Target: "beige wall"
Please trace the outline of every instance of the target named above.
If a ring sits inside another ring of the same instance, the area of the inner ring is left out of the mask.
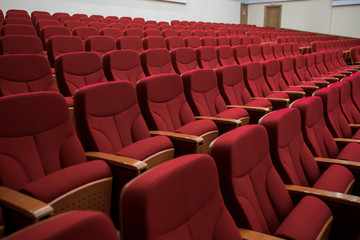
[[[9,9],[13,8],[24,9],[30,12],[36,10],[42,10],[52,12],[50,13],[63,11],[71,13],[101,14],[106,16],[111,15],[120,16],[143,17],[146,19],[161,20],[167,21],[175,19],[184,20],[206,21],[217,22],[240,23],[240,3],[229,0],[188,0],[187,4],[172,3],[163,1],[149,0],[30,0],[1,0],[0,8],[5,12]]]
[[[328,34],[340,35],[345,36],[360,37],[360,29],[358,25],[360,21],[360,6],[331,7],[331,0],[306,0],[304,1],[298,1],[277,3],[282,5],[282,10],[281,27],[286,28]],[[249,5],[248,16],[248,24],[255,24],[258,26],[264,26],[264,6],[267,4],[254,4]]]

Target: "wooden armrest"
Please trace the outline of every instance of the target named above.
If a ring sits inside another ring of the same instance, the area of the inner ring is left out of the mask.
[[[217,124],[225,124],[230,125],[241,126],[241,120],[239,119],[237,119],[224,118],[216,117],[200,116],[195,116],[195,119],[200,120],[204,119],[208,119],[213,121]]]
[[[339,81],[339,79],[338,78],[324,77],[320,77],[331,83],[334,83]]]
[[[333,76],[337,78],[342,78],[347,76],[343,74],[342,74],[330,74]]]
[[[262,233],[250,230],[241,228],[239,228],[239,232],[241,235],[243,239],[252,240],[278,240],[283,239],[274,236]]]
[[[244,109],[248,111],[249,112],[255,112],[268,113],[272,110],[270,108],[264,107],[249,106],[241,105],[227,105],[228,108],[235,108],[239,107]]]
[[[343,144],[354,143],[360,143],[360,140],[358,139],[342,138],[334,138],[334,139],[337,144],[341,144],[345,145]]]
[[[336,164],[341,165],[351,170],[352,169],[356,170],[360,170],[360,162],[351,161],[338,159],[328,158],[318,157],[314,157],[317,163],[325,165],[329,165]]]
[[[283,92],[288,94],[289,96],[294,95],[302,97],[305,97],[306,95],[306,93],[301,91],[283,91]],[[302,87],[301,85],[300,87]]]
[[[360,129],[360,124],[349,124],[350,128],[353,129]]]
[[[327,87],[330,83],[326,81],[310,81],[312,82],[318,86],[319,87]],[[317,79],[319,78],[314,78]]]
[[[148,166],[145,162],[130,158],[113,154],[101,152],[86,152],[86,155],[89,160],[93,160],[98,159],[103,160],[112,166],[115,166],[139,172],[146,170]]]
[[[277,102],[289,102],[291,101],[287,98],[270,98],[264,97],[266,98],[256,97],[251,98],[255,100],[260,99],[266,99],[270,101]]]
[[[346,194],[319,189],[301,186],[295,185],[285,185],[289,193],[302,196],[311,195],[319,198],[326,202],[330,202],[329,203],[342,205],[354,207],[358,209],[360,209],[360,197],[358,196]]]
[[[198,136],[186,134],[179,133],[173,132],[163,131],[151,130],[150,133],[152,136],[163,135],[168,137],[172,140],[180,141],[185,142],[193,143],[201,145],[203,142],[203,138]]]
[[[39,200],[19,192],[9,188],[0,185],[0,201],[2,205],[12,210],[17,212],[26,217],[35,221],[35,222],[40,220],[46,217],[53,215],[54,209],[49,205]]]

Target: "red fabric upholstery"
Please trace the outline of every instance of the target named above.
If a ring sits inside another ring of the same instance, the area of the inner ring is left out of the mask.
[[[73,52],[80,52],[85,50],[84,43],[79,37],[75,36],[55,36],[48,40],[47,45],[47,53],[49,62],[52,67],[55,67],[55,58],[64,53]]]
[[[204,46],[211,46],[215,47],[217,46],[216,39],[215,37],[207,36],[203,37],[201,39],[201,45]]]
[[[237,46],[241,44],[240,39],[238,36],[233,36],[229,37],[229,40],[230,46],[235,47],[233,46]]]
[[[187,71],[192,70],[199,69],[199,67],[196,58],[195,50],[191,48],[187,47],[182,47],[184,48],[173,49],[175,50],[170,51],[172,63],[175,71],[179,74],[183,74]]]
[[[184,38],[187,37],[192,36],[192,35],[190,30],[185,30],[187,29],[183,30],[179,30],[178,32],[178,35]]]
[[[208,68],[212,69],[216,68],[220,66],[219,61],[218,61],[215,47],[209,46],[205,46],[195,49],[195,50],[199,67],[202,68]]]
[[[360,113],[359,111],[354,104],[351,95],[351,87],[350,82],[346,81],[340,81],[342,82],[337,82],[332,84],[331,87],[335,87],[338,89],[340,100],[340,106],[343,113],[346,118],[347,122],[351,124],[359,124],[360,122]]]
[[[292,54],[293,56],[302,54],[300,52],[300,47],[298,43],[291,43],[290,46],[291,44],[291,48]]]
[[[88,37],[93,36],[99,35],[98,29],[97,29],[93,27],[89,27],[85,26],[86,27],[78,27],[73,29],[73,35],[76,36],[80,37],[84,42]]]
[[[232,65],[237,64],[234,57],[232,48],[229,46],[221,46],[216,48],[218,60],[221,66]]]
[[[2,55],[15,54],[38,54],[45,55],[41,41],[38,37],[29,35],[9,35],[0,38],[0,54]]]
[[[182,37],[178,36],[170,36],[165,39],[166,43],[166,46],[169,51],[173,50],[174,49],[185,47],[185,43]]]
[[[243,70],[241,66],[235,65],[231,65],[233,66],[228,66],[220,67],[215,70],[217,74],[219,90],[226,104],[231,105],[245,105],[263,107],[271,107],[272,105],[270,101],[265,99],[252,100],[249,92],[245,85],[243,78]]]
[[[226,205],[234,219],[238,227],[248,228],[253,230],[282,237],[288,239],[295,236],[292,234],[300,233],[304,239],[315,239],[331,216],[331,211],[322,201],[314,197],[309,196],[305,197],[294,207],[289,194],[286,189],[284,184],[272,164],[269,151],[269,145],[268,136],[265,128],[260,125],[248,125],[233,130],[222,135],[213,143],[211,153],[217,165],[219,173],[220,186],[224,199]],[[314,210],[316,213],[317,218],[314,218]]]
[[[125,80],[130,81],[134,86],[137,81],[145,77],[145,75],[141,66],[140,59],[138,53],[134,50],[128,49],[130,50],[116,50],[109,52],[103,56],[103,67],[106,78],[110,81],[114,81]]]
[[[275,44],[271,45],[273,46],[273,53],[276,59],[278,59],[284,57],[284,55],[282,49],[282,45],[280,44]]]
[[[275,59],[275,55],[274,57],[272,45],[268,44],[264,44],[262,45],[261,46],[262,55],[264,59],[264,60],[268,60]]]
[[[315,55],[313,54],[307,54],[306,56],[305,54],[306,60],[306,65],[309,72],[312,78],[313,77],[321,77],[321,74],[316,66]]]
[[[114,39],[114,40],[118,38],[119,37],[123,36],[123,34],[121,30],[120,29],[107,27],[102,29],[101,29],[99,33],[101,34],[99,35],[110,36]]]
[[[297,74],[297,76],[301,82],[306,82],[311,81],[313,80],[311,75],[310,74],[306,65],[306,57],[303,55],[298,55],[293,57],[293,61],[295,73]],[[326,82],[326,80],[321,78],[318,78],[314,81],[322,81]]]
[[[43,43],[44,47],[46,47],[47,40],[51,37],[54,36],[71,36],[71,31],[67,28],[63,26],[45,26],[47,27],[43,27],[40,32],[40,37]]]
[[[173,68],[169,51],[165,48],[163,49],[151,49],[143,51],[140,55],[140,58],[143,69],[146,76],[148,76],[165,73],[175,73],[175,71]]]
[[[107,27],[107,24],[106,24],[102,22],[92,22],[88,24],[89,27],[93,27],[97,29],[99,31],[102,29]]]
[[[340,101],[339,92],[337,88],[331,87],[327,87],[329,88],[324,88],[319,90],[314,93],[314,96],[318,96],[322,98],[323,103],[324,115],[325,121],[331,133],[334,137],[347,138],[355,138],[360,139],[360,132],[353,134],[349,125],[340,107]]]
[[[184,93],[182,81],[179,75],[175,74],[162,74],[145,78],[138,82],[136,89],[142,113],[150,129],[157,130],[172,131],[195,135],[201,135],[209,131],[217,129],[216,125],[210,120],[199,120],[195,121],[194,115],[186,101],[186,98]]]
[[[185,44],[186,47],[190,47],[195,49],[196,48],[201,46],[201,42],[200,37],[196,36],[189,36],[184,38]]]
[[[126,36],[135,36],[141,38],[143,38],[143,29],[141,28],[142,29],[138,28],[127,28],[123,31],[123,35]]]
[[[249,55],[252,61],[255,62],[260,62],[264,60],[264,59],[261,52],[261,48],[259,44],[252,44],[248,46]]]
[[[78,27],[85,26],[85,23],[77,20],[75,21],[69,20],[65,22],[64,21],[64,26],[68,28],[71,32],[74,28]]]
[[[328,128],[325,123],[325,120],[323,114],[323,103],[320,97],[315,96],[313,97],[307,97],[294,102],[289,106],[296,108],[300,111],[301,116],[301,120],[302,132],[306,143],[309,148],[314,156],[319,157],[326,157],[342,159],[353,161],[360,161],[360,149],[357,143],[352,144],[348,144],[342,149],[340,153],[338,148]]]
[[[216,37],[216,40],[217,46],[230,46],[229,40],[227,36],[218,36],[220,37]]]
[[[339,74],[339,72],[330,73],[328,69],[326,67],[324,63],[324,56],[323,52],[316,52],[315,54],[314,52],[315,59],[315,63],[317,68],[322,76],[325,76],[332,77],[331,73],[332,74]]]
[[[0,94],[4,96],[22,93],[34,92],[43,91],[48,91],[59,92],[52,78],[50,67],[49,63],[45,56],[37,54],[15,54],[13,55],[8,55],[0,56]]]
[[[241,108],[228,109],[225,102],[221,96],[217,84],[217,77],[215,71],[210,69],[200,69],[187,72],[182,75],[184,86],[184,91],[188,102],[191,108],[195,115],[200,116],[207,116],[220,117],[234,119],[239,119],[243,117],[248,117],[247,111]]]
[[[291,44],[289,43],[283,43],[281,44],[283,53],[285,57],[288,57],[293,55],[292,52]]]
[[[111,153],[141,160],[143,160],[152,155],[159,152],[173,147],[171,141],[165,136],[150,137],[150,133],[142,116],[138,105],[134,87],[130,82],[124,81],[118,81],[116,82],[106,83],[89,86],[79,90],[75,95],[75,110],[77,129],[81,140],[86,151],[97,151]]]
[[[67,53],[61,55],[56,58],[55,67],[57,80],[60,91],[64,96],[73,96],[75,92],[82,87],[89,85],[107,81],[104,74],[103,70],[100,56],[96,53],[92,52],[76,52],[72,53]]]
[[[9,24],[1,27],[0,30],[1,36],[14,35],[29,35],[38,36],[34,27],[28,25],[18,24]]]
[[[174,29],[166,29],[161,32],[163,37],[165,38],[171,36],[178,36],[177,31]]]
[[[19,240],[23,239],[34,240],[43,240],[47,239],[58,240],[67,239],[71,240],[80,239],[97,240],[95,239],[114,240],[118,239],[116,230],[110,219],[104,213],[93,211],[73,211],[75,212],[70,212],[59,215],[31,226],[25,230],[10,236],[8,240]]]
[[[355,73],[357,74],[354,74],[349,77],[344,78],[343,80],[349,82],[351,86],[351,96],[354,103],[358,110],[360,111],[360,75],[359,73]]]
[[[247,46],[242,45],[238,45],[240,46],[233,47],[233,54],[235,59],[237,63],[241,65],[242,64],[246,63],[251,62],[250,55],[249,57],[249,52]]]
[[[270,150],[273,163],[284,183],[298,185],[314,187],[322,189],[344,193],[347,189],[354,177],[350,171],[344,167],[339,165],[331,165],[325,172],[321,174],[312,154],[304,141],[301,131],[301,119],[300,112],[294,108],[288,108],[272,112],[261,119],[260,124],[265,126],[269,136]]]
[[[119,37],[116,41],[116,44],[117,48],[122,50],[125,49],[131,49],[136,51],[139,53],[143,51],[143,47],[142,42],[140,37],[136,36],[121,36],[123,37]]]
[[[222,239],[235,240],[242,240],[234,222],[224,204],[219,188],[216,167],[212,159],[209,155],[199,155],[188,155],[174,159],[159,166],[141,175],[124,189],[122,196],[123,237],[130,240],[141,239],[211,239],[218,240]]]
[[[88,37],[85,41],[85,47],[86,51],[89,51],[97,53],[102,59],[102,57],[103,55],[108,52],[116,49],[115,42],[114,38],[110,36],[90,36],[92,37]]]
[[[158,48],[166,48],[166,46],[165,39],[161,36],[149,36],[142,39],[143,45],[144,50]]]
[[[280,59],[281,71],[284,78],[287,83],[287,85],[292,86],[303,86],[301,85],[310,86],[315,86],[315,84],[311,82],[301,82],[299,77],[296,75],[295,70],[293,59],[293,57],[285,57]]]
[[[287,94],[282,92],[271,93],[271,91],[266,83],[263,73],[263,71],[261,63],[257,62],[253,62],[251,63],[243,64],[244,80],[247,87],[250,93],[253,97],[264,97],[285,98],[289,98]]]

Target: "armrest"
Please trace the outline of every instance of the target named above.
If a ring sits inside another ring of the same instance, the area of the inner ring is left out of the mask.
[[[342,78],[347,76],[343,74],[342,74],[330,74],[333,76],[337,78]]]
[[[240,107],[248,111],[249,112],[258,112],[262,113],[266,114],[264,113],[268,113],[272,110],[270,108],[264,107],[249,106],[241,105],[227,105],[228,108],[233,108]]]
[[[279,240],[283,238],[280,238],[270,235],[259,232],[254,231],[246,229],[240,228],[239,227],[239,231],[243,239],[251,240],[255,240],[259,239],[260,240]]]
[[[3,186],[0,186],[0,201],[2,205],[14,211],[19,213],[24,216],[36,222],[46,217],[53,215],[54,211],[52,207],[46,203],[34,198],[19,192]]]
[[[150,133],[153,136],[159,135],[163,135],[168,137],[172,140],[186,142],[197,144],[201,145],[203,142],[203,138],[198,136],[185,134],[179,133],[174,132],[162,131],[151,130]]]
[[[266,99],[272,102],[290,102],[290,100],[286,98],[270,98],[264,97],[266,98],[256,97],[251,98],[255,100],[260,99]]]
[[[338,144],[345,145],[349,143],[360,143],[360,140],[358,139],[342,138],[334,138],[335,142]]]
[[[339,79],[338,78],[324,77],[320,77],[331,83],[334,83],[339,81]]]
[[[313,80],[315,81],[310,81],[312,82],[317,86],[320,88],[327,87],[329,84],[329,82],[325,81],[317,81]],[[317,79],[319,78],[314,78]]]
[[[272,93],[281,92],[287,93],[289,95],[295,95],[301,97],[305,97],[305,92],[299,91],[272,91]],[[298,86],[301,87],[303,86]]]
[[[350,128],[353,129],[360,129],[360,124],[349,124]]]
[[[317,163],[325,165],[329,165],[336,164],[341,165],[349,169],[350,170],[354,169],[355,170],[360,170],[360,162],[350,161],[338,159],[326,158],[318,157],[314,157]]]
[[[241,126],[241,121],[240,119],[236,119],[222,118],[216,117],[200,116],[195,116],[195,119],[199,120],[204,119],[208,119],[213,121],[217,124],[224,124],[237,126]]]
[[[111,166],[115,166],[139,172],[146,170],[148,166],[145,162],[130,158],[113,154],[101,152],[86,152],[86,157],[90,160],[100,159],[106,162]]]

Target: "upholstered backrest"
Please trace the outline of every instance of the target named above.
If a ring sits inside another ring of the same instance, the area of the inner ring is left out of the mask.
[[[296,73],[299,78],[299,80],[303,82],[306,81],[311,81],[312,79],[312,78],[306,66],[306,60],[305,56],[301,55],[298,55],[293,57],[294,69]]]
[[[175,71],[179,74],[181,74],[185,72],[190,70],[199,69],[199,67],[196,58],[195,50],[191,48],[187,47],[182,47],[184,48],[179,48],[175,49],[170,52],[171,56],[172,63]]]
[[[282,49],[282,45],[280,44],[275,44],[271,45],[273,46],[273,53],[276,59],[278,59],[284,57],[284,55]]]
[[[233,50],[233,54],[235,59],[237,63],[241,65],[242,64],[246,63],[251,62],[251,60],[249,54],[248,47],[244,45],[237,45],[239,46],[232,47]]]
[[[77,128],[81,140],[86,151],[98,151],[116,154],[121,149],[139,140],[150,137],[150,133],[142,116],[137,101],[134,85],[127,81],[117,81],[98,84],[82,88],[75,93],[75,112]]]
[[[99,31],[103,28],[107,27],[107,24],[100,22],[91,22],[87,25],[90,27],[93,27],[97,29]]]
[[[336,158],[339,152],[339,150],[325,122],[323,114],[323,102],[321,98],[316,96],[312,97],[308,97],[299,99],[291,104],[290,107],[296,108],[300,111],[301,117],[301,122],[302,132],[306,143],[309,148],[314,156],[319,157],[327,157]]]
[[[213,69],[219,67],[220,65],[217,58],[217,55],[215,47],[211,46],[205,46],[195,49],[198,64],[200,67],[201,68],[208,68]]]
[[[250,102],[251,98],[250,94],[245,85],[243,78],[243,70],[241,66],[237,65],[228,66],[220,67],[215,70],[217,75],[218,83],[219,90],[226,104],[235,105],[244,105]]]
[[[289,44],[291,45],[292,56],[293,54],[293,56],[296,55],[300,55],[300,47],[298,42],[294,43]]]
[[[272,164],[270,156],[268,136],[265,128],[260,125],[247,125],[233,130],[222,135],[212,144],[211,154],[217,165],[219,173],[220,185],[225,203],[237,225],[237,226],[250,229],[256,231],[270,234],[274,232],[279,225],[286,217],[293,208],[292,202],[283,182]]]
[[[214,116],[228,109],[219,91],[217,83],[217,77],[215,71],[211,69],[199,69],[197,70],[189,71],[183,74],[182,78],[184,86],[184,91],[188,102],[195,115],[204,116]]]
[[[337,50],[333,50],[329,53],[331,53],[331,59],[333,66],[334,64],[335,69],[339,69],[342,68],[342,67],[338,60],[338,52]],[[341,53],[341,50],[340,51]]]
[[[126,28],[123,32],[124,36],[136,36],[140,38],[143,38],[143,29],[141,28]]]
[[[253,62],[255,61],[256,62],[260,62],[264,60],[261,52],[260,44],[252,44],[248,46],[249,54],[250,57]]]
[[[273,53],[273,50],[272,45],[268,44],[263,44],[262,46],[261,44],[262,55],[264,59],[264,60],[268,60],[275,59],[275,57]]]
[[[360,111],[360,75],[358,72],[357,74],[353,74],[352,76],[344,78],[344,79],[342,80],[347,81],[351,84],[351,96],[354,103],[358,110]]]
[[[196,48],[201,46],[201,42],[200,37],[196,36],[189,36],[184,38],[185,44],[186,47],[190,47],[195,49]]]
[[[16,94],[21,93],[36,92],[41,91],[50,91],[59,92],[54,82],[52,77],[49,63],[45,56],[37,54],[15,54],[13,55],[6,55],[0,56],[0,95],[4,96]]]
[[[140,239],[192,239],[196,240],[205,239],[224,240],[222,239],[235,240],[241,240],[241,237],[232,218],[226,208],[220,192],[216,167],[212,158],[208,155],[202,155],[188,155],[177,158],[160,165],[143,174],[127,185],[125,187],[122,193],[121,206],[122,204],[122,238],[131,240]]]
[[[166,42],[166,46],[169,51],[173,50],[174,49],[185,47],[185,43],[183,37],[177,36],[170,36],[165,39]]]
[[[325,67],[326,67],[328,71],[332,71],[330,72],[336,71],[335,67],[333,66],[332,61],[331,52],[329,51],[323,51],[323,55]]]
[[[283,43],[281,44],[283,53],[285,57],[288,57],[293,55],[292,53],[291,44],[289,43]]]
[[[232,65],[237,64],[234,58],[233,51],[231,47],[229,46],[220,46],[216,48],[218,60],[221,66]]]
[[[240,38],[237,36],[233,36],[229,37],[229,42],[230,46],[237,46],[241,44]]]
[[[72,125],[66,101],[59,93],[51,92],[41,92],[37,93],[20,94],[0,98],[0,109],[1,113],[0,124],[0,184],[14,189],[19,190],[27,184],[47,175],[66,167],[86,161],[86,157]]]
[[[0,54],[2,55],[15,54],[39,54],[44,55],[43,44],[42,46],[41,40],[37,36],[25,35],[9,35],[0,38]]]
[[[317,77],[321,75],[319,71],[316,66],[315,57],[315,55],[313,54],[307,54],[305,55],[306,59],[306,65],[308,70],[312,77]]]
[[[78,27],[73,29],[73,35],[76,36],[80,37],[84,42],[88,37],[93,36],[99,35],[99,31],[95,27],[91,27],[86,26],[82,27]]]
[[[43,27],[40,32],[40,38],[41,38],[45,48],[48,39],[53,36],[60,36],[58,35],[65,36],[71,36],[71,31],[67,28],[63,26],[45,26],[47,27]]]
[[[285,81],[282,76],[280,69],[280,62],[277,60],[270,60],[262,62],[262,65],[265,78],[271,90],[275,91],[279,91],[283,90],[287,88]]]
[[[227,36],[218,36],[220,37],[216,37],[216,42],[217,46],[230,46],[230,44],[229,40]]]
[[[86,39],[85,42],[85,47],[86,51],[89,51],[93,52],[98,53],[101,58],[105,53],[116,49],[115,41],[113,37],[109,36],[105,36],[101,35],[103,36],[92,36]]]
[[[175,71],[172,66],[171,59],[169,51],[165,48],[162,49],[158,48],[160,49],[151,49],[143,51],[140,55],[140,58],[143,69],[146,76],[148,76],[165,73],[175,73]]]
[[[216,39],[215,37],[207,36],[203,37],[201,39],[201,45],[204,46],[213,46],[213,47],[217,46]]]
[[[103,70],[100,56],[96,53],[92,52],[76,52],[72,53],[67,53],[61,55],[56,58],[55,67],[58,85],[61,92],[64,96],[73,96],[76,90],[80,89],[82,87],[102,82],[106,82],[107,80],[104,74]]]
[[[334,137],[347,138],[352,138],[352,133],[347,121],[340,107],[340,101],[339,92],[337,88],[331,87],[327,87],[329,88],[324,88],[320,89],[314,93],[314,96],[318,96],[321,97],[323,102],[324,116],[326,123],[330,131]]]
[[[320,172],[311,152],[305,144],[301,130],[301,118],[299,110],[295,108],[285,108],[287,109],[282,109],[272,112],[261,119],[260,124],[264,126],[268,132],[269,138],[271,156],[275,167],[285,183],[306,186],[312,186],[320,176]]]
[[[163,37],[165,38],[171,36],[176,36],[178,35],[176,30],[174,29],[166,29],[161,32]]]
[[[1,36],[14,35],[30,35],[37,36],[37,34],[35,28],[32,26],[20,24],[9,24],[1,27],[0,30]]]
[[[122,50],[127,49],[131,49],[136,51],[139,53],[143,51],[143,47],[142,42],[140,37],[136,36],[123,36],[116,39],[116,44],[117,48]]]
[[[149,128],[153,130],[159,130],[174,131],[178,128],[190,122],[195,121],[195,117],[188,104],[184,93],[182,80],[178,74],[161,74],[142,79],[138,82],[136,87],[138,99],[142,114],[146,120]]]
[[[251,38],[247,36],[244,36],[240,38],[241,40],[242,45],[247,45],[251,44]]]
[[[243,64],[244,80],[247,87],[251,95],[255,97],[265,97],[270,94],[271,94],[271,92],[267,84],[266,84],[263,72],[262,66],[260,62],[253,62],[251,63]]]
[[[281,71],[284,78],[286,82],[289,86],[296,86],[300,84],[300,80],[296,74],[295,71],[294,67],[293,58],[291,57],[285,57],[278,60],[280,61]]]
[[[118,81],[122,80],[129,81],[135,86],[136,82],[141,79],[145,77],[145,75],[141,66],[140,59],[138,53],[134,50],[128,49],[126,50],[116,50],[106,53],[103,57],[103,67],[106,78],[110,81]]]
[[[55,61],[56,57],[64,53],[73,52],[80,52],[85,50],[84,43],[80,37],[74,36],[55,36],[48,40],[47,45],[47,52],[49,61],[51,66],[54,67],[55,65]]]
[[[71,32],[74,28],[78,27],[83,26],[85,26],[85,23],[77,20],[69,20],[65,22],[64,21],[64,26],[68,28]]]
[[[316,52],[315,54],[314,52],[315,59],[315,63],[317,68],[321,74],[327,74],[328,72],[328,71],[325,66],[324,63],[324,57],[323,52]]]
[[[165,39],[161,36],[149,36],[142,39],[143,45],[144,50],[158,48],[166,48],[166,46]]]

